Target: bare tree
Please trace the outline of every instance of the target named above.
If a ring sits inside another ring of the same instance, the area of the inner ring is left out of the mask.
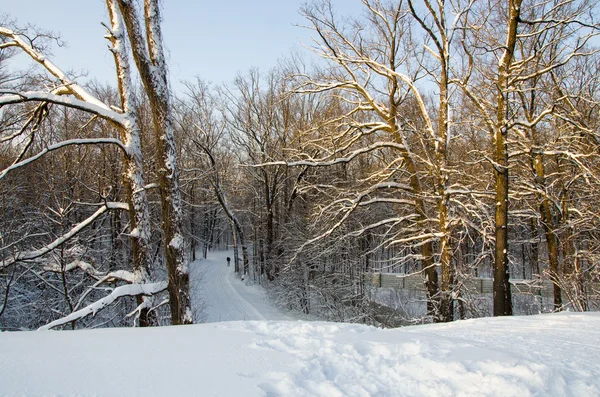
[[[493,148],[491,162],[494,170],[495,192],[494,315],[512,315],[512,304],[509,280],[509,169],[509,132],[529,129],[530,133],[553,114],[555,103],[548,102],[538,108],[529,106],[524,117],[514,103],[513,98],[529,94],[538,87],[535,81],[575,59],[586,54],[585,45],[595,33],[590,13],[594,5],[586,1],[554,5],[513,0],[507,4],[499,3],[471,8],[465,17],[466,25],[474,28],[464,30],[462,49],[467,60],[467,68],[460,84],[462,89],[478,111],[491,138]],[[546,228],[546,235],[552,257],[556,254],[556,246],[547,206],[542,202],[542,222]],[[551,273],[557,273],[558,264],[556,257],[550,259]],[[544,175],[541,162],[536,169],[538,179]],[[556,290],[555,301],[560,307],[560,292]],[[488,21],[493,21],[505,31],[499,31]]]
[[[27,137],[30,143],[25,145],[14,161],[0,172],[0,179],[49,153],[69,146],[109,144],[120,148],[124,157],[124,173],[128,204],[106,202],[94,213],[42,248],[31,251],[20,252],[3,261],[3,268],[20,262],[34,260],[59,247],[95,221],[108,209],[127,209],[130,214],[130,236],[133,244],[134,272],[119,279],[135,284],[144,284],[149,280],[150,256],[150,226],[147,197],[142,168],[142,154],[140,142],[140,132],[132,104],[133,94],[128,58],[129,49],[125,37],[127,33],[138,71],[142,78],[153,116],[158,158],[161,164],[160,183],[162,202],[166,260],[169,277],[169,292],[173,324],[192,323],[192,317],[189,299],[189,276],[183,253],[184,245],[181,230],[181,202],[179,194],[177,159],[174,143],[173,120],[167,81],[166,66],[163,54],[159,9],[156,1],[144,2],[144,18],[139,17],[136,7],[131,2],[106,0],[111,22],[107,29],[117,70],[117,78],[121,107],[112,107],[104,103],[66,74],[39,51],[28,37],[6,28],[0,28],[0,34],[5,38],[1,48],[18,47],[40,64],[59,82],[47,92],[41,90],[31,91],[8,89],[0,89],[0,106],[33,102],[41,103],[24,122],[23,127],[3,138],[7,142]],[[68,139],[46,147],[37,153],[26,157],[40,125],[44,118],[47,104],[58,105],[80,110],[90,115],[90,124],[99,118],[105,120],[120,131],[120,138]],[[137,312],[142,325],[149,325],[152,321],[148,316],[153,306],[151,300],[144,298],[160,291],[163,287],[152,289],[151,293],[134,294],[139,296]],[[140,27],[142,19],[146,27],[144,36]]]
[[[345,220],[357,208],[389,202],[402,209],[399,216],[364,227],[362,232],[387,225],[391,228],[403,225],[404,230],[411,230],[411,236],[400,237],[396,234],[387,244],[394,246],[414,243],[420,251],[421,270],[427,287],[429,313],[437,319],[447,320],[448,310],[439,318],[439,289],[434,247],[434,241],[445,235],[443,245],[447,295],[450,288],[449,249],[446,231],[434,231],[431,211],[438,212],[428,205],[425,198],[429,183],[423,176],[433,173],[440,193],[445,189],[447,178],[443,175],[444,169],[447,122],[447,93],[441,93],[440,125],[436,131],[424,96],[416,84],[425,71],[420,65],[411,63],[411,57],[422,58],[423,54],[408,51],[411,25],[409,11],[401,2],[385,5],[376,1],[364,1],[367,17],[348,26],[339,26],[334,18],[331,5],[328,1],[303,10],[321,41],[318,53],[338,67],[317,78],[306,79],[302,89],[304,92],[329,91],[343,100],[346,113],[336,119],[344,126],[335,138],[336,149],[319,159],[289,163],[321,166],[346,163],[362,155],[371,156],[379,152],[386,153],[381,158],[387,160],[378,171],[363,180],[369,182],[362,191],[342,205]],[[443,194],[438,206],[442,228],[447,228],[448,222],[446,211],[447,196]],[[420,143],[424,143],[426,161],[421,162]],[[447,90],[447,75],[439,81]],[[366,23],[369,29],[362,29]]]
[[[17,158],[0,173],[2,177],[40,158],[50,152],[74,145],[88,145],[109,144],[116,145],[122,150],[127,168],[125,176],[129,194],[128,199],[130,205],[120,205],[104,204],[89,218],[80,223],[45,247],[29,252],[22,252],[3,263],[7,266],[22,260],[32,260],[50,252],[61,245],[95,220],[106,210],[112,208],[126,209],[131,212],[133,226],[131,236],[134,249],[134,275],[132,282],[143,283],[148,282],[148,238],[150,234],[146,199],[145,194],[138,132],[130,113],[123,114],[115,111],[96,98],[89,92],[70,78],[59,68],[35,48],[27,38],[9,29],[1,28],[0,33],[8,39],[5,45],[16,47],[27,53],[31,58],[39,63],[59,81],[59,85],[48,93],[40,91],[24,91],[2,90],[1,104],[15,104],[33,101],[41,101],[42,103],[18,131],[8,136],[7,141],[16,139],[25,134],[29,134],[30,143],[35,139],[37,130],[46,115],[43,111],[45,104],[51,103],[81,110],[91,114],[90,123],[97,117],[105,119],[122,131],[122,141],[113,138],[69,139],[47,147],[34,155],[25,158],[30,145],[26,145]],[[142,298],[140,302],[141,324],[146,325],[150,323],[145,315],[149,306]],[[123,80],[129,76],[120,74],[122,87],[127,87],[128,82]],[[120,39],[113,37],[113,45],[118,46]],[[126,109],[129,110],[127,102],[125,102]],[[115,52],[117,59],[119,53]]]
[[[226,122],[217,112],[216,100],[206,87],[201,84],[194,88],[190,87],[190,94],[196,101],[197,106],[192,108],[196,120],[193,124],[194,133],[192,141],[198,151],[195,153],[206,161],[206,168],[209,173],[208,179],[214,195],[231,225],[235,250],[241,247],[242,259],[241,270],[236,258],[234,258],[234,271],[247,275],[250,267],[250,257],[248,247],[248,239],[245,232],[245,228],[235,207],[229,199],[231,186],[234,182],[236,166],[233,154],[225,148],[230,142],[230,138],[226,133]]]
[[[150,104],[155,135],[156,154],[160,165],[159,182],[163,223],[165,256],[169,279],[169,299],[173,324],[188,324],[193,323],[189,287],[189,269],[184,257],[184,240],[182,228],[182,206],[179,187],[179,172],[177,162],[177,152],[175,146],[174,123],[162,37],[160,8],[157,0],[144,0],[144,18],[139,15],[134,3],[129,0],[119,0],[118,4],[122,14],[131,46],[134,60],[136,64]],[[141,28],[142,20],[145,24],[145,29]]]

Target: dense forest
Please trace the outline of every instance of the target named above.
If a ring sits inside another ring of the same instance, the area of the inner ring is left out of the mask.
[[[187,82],[181,93],[170,90],[157,1],[107,0],[106,39],[115,62],[115,85],[84,84],[47,56],[57,38],[43,31],[15,26],[7,16],[0,27],[0,110],[0,329],[75,328],[134,325],[190,324],[198,314],[190,303],[189,264],[215,250],[233,247],[235,270],[248,281],[263,284],[280,307],[325,319],[391,325],[393,315],[407,322],[445,322],[465,318],[567,310],[598,310],[600,303],[600,189],[600,72],[598,4],[595,0],[540,1],[414,0],[363,0],[362,14],[341,18],[328,1],[309,3],[300,10],[313,34],[316,62],[307,62],[301,53],[286,58],[270,71],[252,69],[219,86],[199,79]],[[418,277],[421,289],[396,291],[393,305],[372,285],[373,273]],[[550,298],[534,293],[516,295],[513,279],[536,292],[544,279],[552,283]],[[12,69],[10,60],[23,52],[39,66],[25,70]],[[472,279],[493,279],[490,294],[475,293]]]

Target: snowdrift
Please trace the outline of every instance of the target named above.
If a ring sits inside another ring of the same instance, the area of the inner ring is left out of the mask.
[[[600,313],[563,313],[523,317],[477,319],[437,325],[427,325],[385,330],[359,325],[317,322],[293,322],[271,321],[235,322],[143,329],[104,329],[80,331],[53,331],[0,333],[0,396],[9,396],[348,396],[600,396]]]

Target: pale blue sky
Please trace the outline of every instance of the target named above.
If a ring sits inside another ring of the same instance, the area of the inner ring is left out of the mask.
[[[197,1],[163,0],[163,10],[165,43],[167,47],[172,81],[177,89],[180,80],[191,80],[197,75],[205,80],[219,83],[232,80],[238,71],[244,72],[255,66],[265,71],[276,65],[277,60],[287,55],[294,48],[300,48],[300,43],[310,44],[311,31],[293,25],[304,23],[303,17],[299,13],[299,8],[306,0],[245,0]],[[68,44],[67,48],[54,48],[52,58],[63,69],[88,72],[88,77],[104,82],[114,82],[113,62],[104,37],[105,31],[99,22],[108,22],[104,0],[23,0],[19,1],[3,1],[0,13],[7,13],[21,24],[32,23],[41,28],[59,33]],[[361,12],[361,0],[338,0],[333,2],[342,14]],[[302,50],[310,58],[306,50]]]

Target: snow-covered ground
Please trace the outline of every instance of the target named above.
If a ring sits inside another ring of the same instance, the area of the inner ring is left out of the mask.
[[[461,321],[449,324],[417,326],[391,330],[384,330],[358,325],[300,321],[288,322],[275,321],[229,322],[146,329],[102,329],[82,331],[51,331],[0,333],[0,396],[327,396],[600,396],[600,313],[577,314],[565,313],[527,317],[495,318]]]
[[[206,259],[197,260],[190,265],[191,273],[192,296],[196,307],[205,307],[200,315],[202,322],[213,322],[243,320],[291,320],[292,318],[269,303],[263,288],[257,285],[246,285],[238,277],[234,276],[233,251],[215,251],[209,252]],[[231,265],[227,266],[226,257],[231,257]]]
[[[233,264],[228,269],[225,257],[231,253],[220,252],[192,264],[192,281],[202,279],[194,288],[194,299],[198,299],[201,291],[207,305],[205,320],[213,323],[188,326],[136,329],[104,329],[77,331],[0,332],[0,396],[59,396],[63,397],[104,396],[321,396],[325,397],[348,396],[600,396],[600,313],[563,313],[524,317],[488,318],[386,330],[360,325],[298,321],[239,321],[215,322],[222,320],[286,319],[286,315],[269,305],[262,289],[256,286],[247,286],[232,275]]]

